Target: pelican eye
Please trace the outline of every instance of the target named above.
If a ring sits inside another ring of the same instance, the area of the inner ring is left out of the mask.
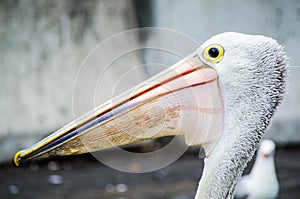
[[[216,63],[220,62],[224,55],[224,50],[222,46],[218,45],[210,45],[212,46],[208,46],[203,52],[203,57],[208,61]]]

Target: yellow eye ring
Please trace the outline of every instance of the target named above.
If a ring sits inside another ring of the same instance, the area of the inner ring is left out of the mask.
[[[222,46],[215,44],[216,45],[211,45],[206,48],[203,52],[203,57],[208,61],[215,63],[217,63],[221,61],[224,55],[224,48]]]

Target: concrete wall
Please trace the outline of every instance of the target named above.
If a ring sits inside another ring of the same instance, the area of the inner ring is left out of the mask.
[[[90,51],[99,43],[113,35],[122,31],[136,27],[135,15],[131,1],[127,0],[88,0],[69,0],[65,1],[55,0],[26,0],[14,1],[6,0],[0,2],[0,83],[1,87],[0,98],[0,160],[11,158],[15,151],[29,146],[41,138],[70,121],[74,119],[72,105],[74,80],[81,64]],[[82,72],[79,88],[76,89],[75,98],[77,104],[75,116],[89,110],[92,105],[86,96],[87,89],[95,89],[98,76],[103,70],[108,65],[98,58],[97,63],[91,65],[87,72]],[[101,93],[97,93],[97,103],[111,97],[111,92],[122,74],[128,72],[128,66],[135,66],[141,63],[137,53],[122,59],[122,63],[118,62],[107,70],[103,79],[106,83],[101,88]],[[138,38],[133,35],[128,40],[124,39],[115,45],[106,45],[100,56],[107,57],[113,55],[120,46],[134,46]],[[121,90],[145,79],[143,70],[140,68],[130,73],[132,78],[127,78],[127,82],[121,85]],[[83,77],[87,81],[82,81]]]
[[[300,72],[300,56],[299,52],[300,36],[300,4],[298,0],[289,0],[285,1],[275,0],[259,0],[247,1],[229,0],[225,1],[217,0],[212,0],[208,1],[204,0],[162,0],[153,0],[151,9],[152,13],[151,25],[161,27],[174,29],[185,34],[200,43],[202,43],[213,35],[228,31],[233,31],[251,34],[263,34],[274,38],[281,44],[285,46],[285,50],[290,58],[291,66],[289,74],[289,84],[287,96],[280,110],[276,116],[272,127],[269,131],[266,136],[275,140],[279,143],[300,143],[300,84],[299,80]],[[151,67],[148,68],[149,74],[155,73],[163,67],[159,68],[159,66]],[[150,52],[144,56],[147,61],[152,62],[154,57]],[[148,41],[159,39],[163,40],[160,35],[150,35]],[[157,63],[159,58],[163,64],[166,62],[165,55],[155,57]],[[177,58],[169,56],[167,61],[170,63],[175,62]],[[174,39],[173,43],[178,42]]]

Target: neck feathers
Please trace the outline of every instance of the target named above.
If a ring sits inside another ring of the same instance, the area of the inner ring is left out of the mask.
[[[287,60],[285,55],[281,49],[275,49],[270,59],[270,54],[262,54],[258,66],[248,68],[241,68],[240,71],[244,71],[249,76],[239,77],[239,83],[235,83],[226,76],[220,79],[222,91],[224,95],[225,118],[224,125],[224,129],[221,137],[211,155],[205,159],[205,166],[201,180],[196,195],[195,199],[209,199],[232,198],[235,186],[243,171],[247,164],[251,159],[258,147],[259,142],[274,114],[276,109],[282,100],[285,91],[286,83],[285,81]]]

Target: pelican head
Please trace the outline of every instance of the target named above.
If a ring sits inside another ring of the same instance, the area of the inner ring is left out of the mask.
[[[212,37],[201,45],[196,51],[169,68],[121,95],[101,105],[85,115],[62,128],[29,148],[16,153],[14,160],[17,165],[26,160],[61,155],[68,155],[89,152],[170,135],[182,135],[188,145],[201,145],[204,149],[206,154],[204,171],[197,191],[196,198],[231,198],[234,187],[243,170],[257,148],[258,144],[276,109],[282,100],[286,85],[286,68],[288,64],[287,58],[280,45],[274,40],[265,36],[251,35],[229,32]]]

